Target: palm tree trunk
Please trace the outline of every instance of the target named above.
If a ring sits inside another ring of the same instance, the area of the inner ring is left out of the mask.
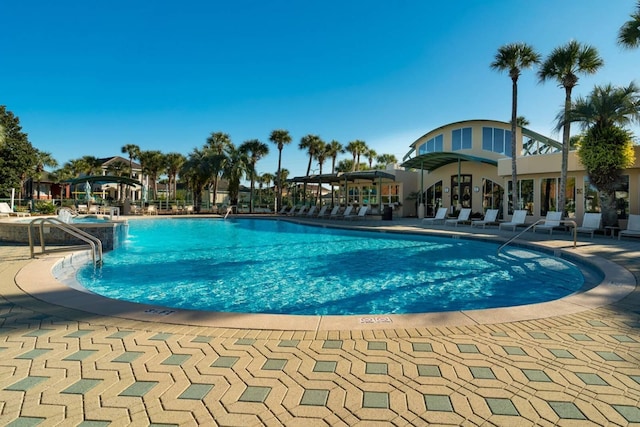
[[[517,210],[519,206],[518,203],[517,169],[517,156],[516,133],[517,109],[517,78],[514,78],[512,85],[512,106],[511,129],[511,146],[512,168],[512,195],[513,211]]]
[[[566,186],[567,180],[570,133],[570,123],[566,120],[563,126],[563,138],[561,166],[561,174],[559,186],[558,205],[558,211],[562,212],[564,217],[565,211]],[[565,115],[571,108],[571,88],[567,86],[565,93]]]

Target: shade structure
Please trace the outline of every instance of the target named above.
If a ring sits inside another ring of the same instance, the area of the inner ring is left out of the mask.
[[[127,177],[120,176],[100,175],[95,176],[85,176],[77,178],[66,180],[63,182],[73,185],[86,182],[87,183],[94,184],[92,183],[100,184],[115,183],[129,185],[141,185],[140,181]]]

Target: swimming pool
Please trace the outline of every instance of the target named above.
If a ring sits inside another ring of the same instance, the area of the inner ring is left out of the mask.
[[[496,255],[497,245],[484,242],[416,235],[355,231],[299,225],[285,221],[258,219],[164,219],[131,221],[128,241],[120,248],[105,254],[103,268],[95,270],[89,266],[78,271],[77,280],[88,290],[110,298],[174,308],[230,312],[329,315],[366,314],[392,314],[480,309],[529,304],[557,299],[579,290],[586,283],[580,269],[565,260],[551,257],[531,250],[511,247]]]

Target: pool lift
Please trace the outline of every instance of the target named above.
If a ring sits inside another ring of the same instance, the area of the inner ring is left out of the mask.
[[[542,218],[533,223],[528,226],[522,231],[509,239],[497,249],[497,255],[499,255],[502,249],[508,245],[523,234],[537,225],[545,222],[547,220],[544,218]],[[573,220],[561,220],[559,224],[567,225],[571,226],[573,233],[573,248],[575,249],[577,246],[577,223]]]
[[[224,219],[226,220],[230,213],[232,213],[233,209],[236,206],[230,205],[232,206],[228,206],[225,214]]]
[[[60,252],[65,252],[78,249],[85,249],[88,245],[90,250],[94,267],[101,267],[103,259],[102,252],[102,243],[100,239],[80,229],[57,218],[36,218],[29,223],[28,236],[31,258],[35,258],[35,228],[39,227],[39,240],[41,248],[41,254]],[[46,249],[45,237],[45,233],[47,233],[49,228],[56,228],[84,242],[85,244]]]

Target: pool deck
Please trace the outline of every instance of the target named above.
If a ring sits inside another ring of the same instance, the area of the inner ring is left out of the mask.
[[[568,233],[527,233],[518,241],[539,244],[549,249],[579,254],[606,270],[605,286],[553,303],[508,309],[401,316],[361,316],[315,319],[309,327],[304,318],[165,312],[161,310],[126,307],[58,286],[49,273],[58,254],[30,260],[28,246],[0,244],[0,424],[17,426],[188,425],[252,426],[398,425],[619,426],[640,425],[640,290],[635,285],[640,277],[640,239],[613,240],[609,237],[580,235],[577,249]],[[415,218],[390,221],[313,221],[317,223],[370,228],[392,232],[424,231]],[[428,232],[503,241],[515,233],[486,228],[432,226]]]

